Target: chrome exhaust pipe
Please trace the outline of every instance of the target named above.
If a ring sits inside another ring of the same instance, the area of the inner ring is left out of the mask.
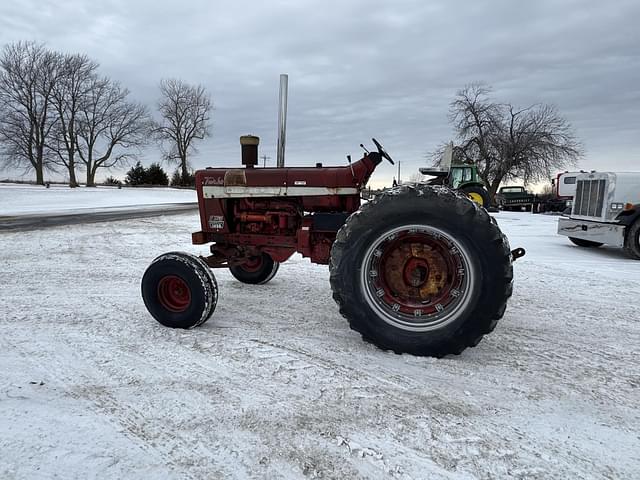
[[[285,163],[285,153],[286,131],[287,100],[288,92],[288,74],[280,74],[280,81],[279,104],[278,129],[277,161],[277,168],[283,168]]]

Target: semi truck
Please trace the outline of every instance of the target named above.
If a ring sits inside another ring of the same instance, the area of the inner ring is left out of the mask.
[[[627,255],[631,258],[640,260],[640,173],[593,172],[580,174],[576,178],[576,189],[570,216],[561,217],[558,222],[558,234],[567,236],[571,242],[578,246],[595,248],[606,244],[615,247],[622,247]]]

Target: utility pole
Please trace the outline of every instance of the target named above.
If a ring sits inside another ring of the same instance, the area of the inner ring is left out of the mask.
[[[397,184],[401,184],[400,169],[400,167],[401,161],[397,161],[398,165]]]
[[[261,157],[263,160],[263,167],[266,167],[266,161],[271,159],[271,157],[266,155],[264,155]]]

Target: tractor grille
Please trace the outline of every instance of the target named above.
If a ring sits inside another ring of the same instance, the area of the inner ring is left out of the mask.
[[[574,200],[573,214],[581,216],[600,217],[602,216],[605,194],[606,180],[602,179],[596,179],[592,180],[581,180],[577,181],[576,192]]]

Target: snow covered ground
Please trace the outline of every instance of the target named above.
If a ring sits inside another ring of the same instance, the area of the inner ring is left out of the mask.
[[[77,213],[100,209],[163,204],[197,202],[195,190],[187,190],[157,187],[151,188],[138,188],[124,187],[120,189],[102,186],[95,188],[80,187],[73,189],[63,185],[53,185],[48,189],[41,186],[14,184],[0,184],[0,216],[13,216],[29,214],[50,213]]]
[[[264,286],[241,285],[225,271],[216,271],[221,297],[213,318],[198,330],[182,331],[163,328],[148,315],[139,294],[139,280],[152,257],[173,249],[205,254],[207,248],[190,246],[190,232],[198,229],[197,213],[0,235],[0,479],[63,478],[328,478],[465,479],[478,478],[565,479],[638,478],[640,474],[640,311],[640,262],[629,260],[617,249],[582,250],[555,234],[556,217],[511,212],[495,215],[514,246],[527,248],[527,255],[515,263],[516,285],[507,313],[493,334],[462,355],[438,360],[386,353],[366,344],[347,327],[331,297],[327,268],[296,257],[282,266],[274,281]]]

